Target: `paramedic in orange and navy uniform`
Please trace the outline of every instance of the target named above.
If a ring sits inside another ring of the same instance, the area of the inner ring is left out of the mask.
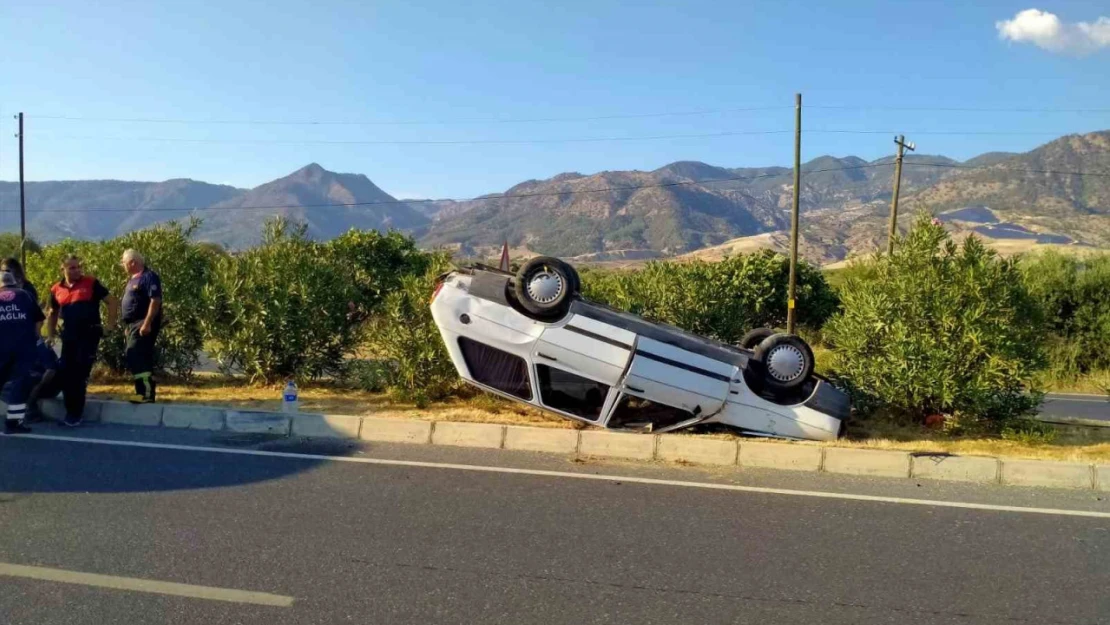
[[[108,291],[96,278],[84,275],[80,258],[71,255],[62,262],[63,279],[51,287],[48,306],[49,314],[47,325],[48,341],[53,342],[57,332],[57,324],[60,316],[62,323],[61,336],[62,340],[61,359],[57,377],[63,395],[66,412],[63,424],[72,427],[80,426],[84,412],[88,379],[97,357],[97,352],[103,333],[100,312],[101,303],[106,303],[108,307],[109,325],[114,323],[115,310]]]
[[[32,431],[24,423],[27,398],[31,389],[31,373],[36,357],[36,345],[38,341],[44,316],[38,305],[27,292],[17,287],[19,280],[11,271],[0,271],[0,386],[5,386],[2,399],[7,405],[5,424],[5,434],[22,434]]]

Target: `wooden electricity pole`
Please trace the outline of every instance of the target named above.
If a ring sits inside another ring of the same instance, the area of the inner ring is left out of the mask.
[[[18,148],[19,170],[20,208],[20,263],[25,269],[26,265],[26,227],[25,204],[24,175],[24,130],[23,119],[24,115],[21,111],[18,115]]]
[[[791,246],[789,266],[788,306],[787,317],[787,333],[795,334],[796,312],[795,302],[796,288],[796,273],[798,250],[799,220],[800,178],[801,152],[801,131],[802,95],[797,92],[795,100],[795,146],[791,233]]]
[[[914,151],[915,147],[914,142],[906,143],[904,135],[898,135],[894,140],[897,146],[897,153],[895,161],[895,171],[888,238],[888,247],[887,251],[888,255],[892,254],[894,249],[894,242],[897,230],[897,215],[902,167],[905,148]]]

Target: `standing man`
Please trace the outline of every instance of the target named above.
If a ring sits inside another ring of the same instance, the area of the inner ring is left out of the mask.
[[[23,434],[32,431],[24,423],[27,397],[30,391],[29,379],[35,356],[35,348],[39,337],[44,316],[40,308],[25,291],[16,287],[18,279],[11,271],[0,271],[0,386],[10,383],[4,390],[3,399],[7,405],[5,428],[6,434]]]
[[[161,327],[163,293],[159,276],[146,267],[143,256],[132,248],[122,254],[121,264],[130,276],[122,298],[122,319],[127,337],[125,359],[128,367],[134,377],[137,397],[132,403],[153,403],[155,399],[156,384],[152,376],[155,364],[155,343]]]
[[[100,312],[101,302],[108,303],[109,324],[114,324],[115,311],[108,290],[96,278],[84,275],[80,258],[70,254],[62,263],[63,279],[51,287],[48,306],[47,335],[48,342],[53,343],[57,334],[59,316],[62,321],[62,346],[60,367],[57,376],[64,398],[66,413],[63,424],[72,427],[80,426],[85,406],[88,380],[97,356],[99,344],[103,334]]]

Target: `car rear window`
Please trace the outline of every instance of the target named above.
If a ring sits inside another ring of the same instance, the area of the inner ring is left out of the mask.
[[[543,365],[536,364],[541,400],[545,406],[594,421],[599,418],[609,390],[609,386],[577,375]]]
[[[467,367],[475,381],[497,390],[525,400],[532,400],[532,393],[526,363],[522,358],[465,337],[459,337],[458,342]]]

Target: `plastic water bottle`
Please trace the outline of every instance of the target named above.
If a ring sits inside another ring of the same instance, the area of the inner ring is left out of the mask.
[[[284,388],[282,396],[282,412],[287,413],[295,413],[299,411],[298,392],[298,388],[293,380],[289,380]]]

